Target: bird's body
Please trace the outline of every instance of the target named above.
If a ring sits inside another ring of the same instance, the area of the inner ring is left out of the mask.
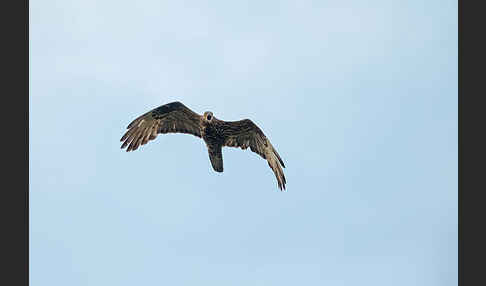
[[[205,120],[201,120],[201,132],[202,138],[205,142],[208,149],[208,152],[213,169],[218,172],[223,172],[222,148],[225,140],[223,127],[220,121],[213,118],[210,123]]]
[[[223,172],[223,168],[222,147],[226,146],[231,147],[238,147],[242,149],[249,148],[263,158],[267,160],[268,164],[275,174],[280,189],[285,189],[286,180],[282,169],[285,165],[277,152],[258,126],[248,119],[237,121],[225,121],[215,118],[211,112],[205,112],[202,116],[194,112],[178,101],[160,106],[146,113],[132,121],[127,127],[128,131],[123,136],[120,141],[124,141],[121,148],[128,146],[127,151],[132,151],[152,140],[156,138],[157,134],[164,133],[184,133],[193,135],[202,138],[206,144],[211,164],[214,170],[218,172]]]

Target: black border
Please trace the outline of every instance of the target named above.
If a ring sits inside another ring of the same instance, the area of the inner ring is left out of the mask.
[[[484,163],[482,149],[486,146],[484,138],[484,123],[481,119],[486,105],[480,103],[485,94],[481,84],[484,80],[484,70],[483,66],[484,58],[484,10],[478,1],[458,1],[458,119],[458,250],[458,279],[459,285],[486,285],[486,280],[484,276],[484,258],[485,250],[484,243],[486,239],[484,232],[485,223],[481,212],[484,208],[484,201],[479,198],[486,190],[484,182]],[[477,3],[476,8],[472,3]]]
[[[1,99],[2,133],[1,139],[2,145],[2,157],[1,164],[3,168],[0,195],[0,206],[2,249],[0,271],[0,285],[29,285],[29,279],[29,189],[28,162],[29,158],[28,147],[28,107],[29,75],[28,71],[29,43],[29,0],[20,1],[3,1],[0,10],[2,14],[0,19],[2,28],[2,75],[1,80],[3,92]]]
[[[463,210],[463,196],[461,191],[463,185],[462,168],[462,140],[463,122],[462,118],[463,112],[463,97],[461,97],[462,91],[463,90],[462,77],[463,64],[461,55],[463,34],[461,30],[463,27],[462,23],[464,11],[462,6],[462,2],[458,2],[458,285],[465,285],[464,272],[464,255],[462,235],[464,223],[462,214]]]

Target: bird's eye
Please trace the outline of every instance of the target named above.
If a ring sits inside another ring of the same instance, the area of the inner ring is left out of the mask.
[[[212,116],[211,115],[207,115],[207,120],[211,120]]]

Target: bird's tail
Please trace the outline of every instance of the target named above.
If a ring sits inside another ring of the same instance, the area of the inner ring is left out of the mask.
[[[208,152],[211,163],[214,170],[218,172],[223,172],[223,165],[222,150],[222,146],[220,146],[208,145]]]

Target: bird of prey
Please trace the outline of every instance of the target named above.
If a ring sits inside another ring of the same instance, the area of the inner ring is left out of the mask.
[[[285,189],[286,180],[282,168],[286,166],[280,156],[259,127],[250,120],[246,119],[238,121],[225,121],[217,119],[210,110],[201,115],[197,114],[180,102],[172,102],[156,108],[142,115],[135,119],[127,126],[127,130],[120,140],[123,142],[121,149],[127,147],[126,152],[137,150],[140,145],[143,145],[156,138],[158,134],[175,133],[180,133],[191,134],[203,139],[207,147],[210,161],[214,170],[218,172],[223,172],[223,168],[222,147],[226,146],[240,148],[244,150],[248,148],[262,157],[267,160],[269,166],[273,171],[277,180],[278,186],[281,191]]]

